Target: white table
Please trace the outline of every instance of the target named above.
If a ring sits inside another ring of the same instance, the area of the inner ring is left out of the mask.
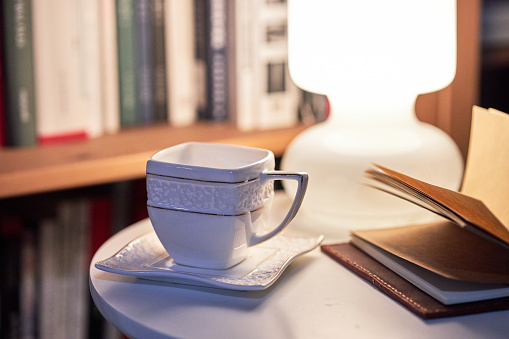
[[[150,221],[146,220],[129,227],[110,238],[94,255],[90,268],[90,289],[95,303],[106,319],[128,336],[134,338],[295,338],[509,338],[509,311],[503,311],[427,321],[422,320],[317,249],[296,259],[287,269],[275,284],[263,291],[241,292],[156,282],[100,271],[94,267],[94,263],[111,256],[131,240],[151,229]],[[326,235],[325,242],[330,243],[346,237],[347,233],[313,225],[303,215],[299,215],[286,231],[290,232],[299,231],[318,232]],[[285,213],[289,203],[284,196],[278,194],[274,205],[275,215]]]

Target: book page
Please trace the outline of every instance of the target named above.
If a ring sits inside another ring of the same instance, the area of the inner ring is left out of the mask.
[[[492,236],[494,241],[500,241],[509,246],[509,231],[481,200],[472,197],[465,194],[430,184],[375,164],[366,171],[367,176],[374,180],[393,188],[395,192],[399,191],[401,194],[395,194],[405,199],[405,195],[416,198],[406,200],[416,203],[412,200],[418,199],[424,204],[428,205],[430,210],[436,210],[437,213],[451,220],[461,227],[468,227],[482,236]]]
[[[509,225],[509,115],[493,109],[487,110],[474,105],[473,112],[471,134],[466,169],[461,192],[482,201],[507,229]]]

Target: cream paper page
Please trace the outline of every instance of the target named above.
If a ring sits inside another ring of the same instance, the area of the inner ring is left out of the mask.
[[[509,115],[494,109],[485,109],[474,105],[473,109],[472,124],[469,148],[465,173],[461,192],[477,199],[481,200],[502,223],[509,229]]]

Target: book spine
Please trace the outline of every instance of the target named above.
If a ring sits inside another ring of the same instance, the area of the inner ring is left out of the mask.
[[[33,3],[34,51],[36,99],[37,133],[40,144],[60,142],[75,139],[87,138],[86,119],[87,110],[82,106],[80,72],[80,62],[78,26],[74,20],[74,16],[78,10],[77,3],[73,1],[58,3],[41,0]]]
[[[134,0],[116,0],[117,26],[118,54],[119,97],[120,115],[121,127],[128,127],[138,125],[138,115],[137,76],[136,67],[137,67],[135,43],[135,21]]]
[[[300,94],[299,105],[298,112],[299,120],[305,124],[313,124],[324,121],[327,119],[329,112],[328,100],[327,100],[326,96],[305,91],[301,89]]]
[[[262,2],[254,0],[235,1],[233,12],[235,21],[233,26],[234,37],[230,47],[234,60],[229,60],[230,71],[235,73],[230,78],[230,83],[235,84],[235,95],[230,101],[232,106],[230,112],[238,128],[242,130],[265,129],[290,127],[298,122],[299,90],[290,79],[287,67],[287,35],[286,28],[287,24],[286,3],[282,2]],[[230,94],[234,92],[230,88]]]
[[[153,4],[151,0],[135,0],[135,31],[136,35],[135,46],[137,65],[136,69],[138,73],[138,88],[137,92],[138,98],[138,105],[139,123],[145,125],[155,122],[154,82],[153,33]]]
[[[153,0],[154,11],[153,30],[153,36],[154,82],[154,98],[155,122],[162,122],[167,121],[167,95],[166,58],[165,23],[165,7],[166,5],[164,0]],[[183,3],[187,3],[190,1],[186,1]]]
[[[165,4],[165,34],[167,82],[168,118],[169,123],[175,126],[184,126],[189,125],[195,122],[197,118],[197,107],[198,103],[196,89],[198,84],[196,83],[195,40],[195,33],[193,3],[192,1],[169,0]]]
[[[101,0],[99,3],[99,29],[102,34],[99,34],[100,54],[100,87],[103,94],[101,97],[101,103],[102,107],[104,132],[111,134],[117,132],[120,127],[119,98],[118,67],[117,38],[117,22],[115,0]]]
[[[36,244],[36,239],[37,235],[33,224],[27,222],[23,227],[21,245],[21,274],[20,285],[20,326],[21,338],[35,338],[37,333],[36,318],[36,306],[37,298],[36,294],[37,288],[37,267]]]
[[[100,70],[99,7],[102,0],[77,0],[76,12],[75,19],[77,27],[78,43],[78,56],[79,66],[78,70],[79,84],[80,111],[85,120],[85,129],[89,137],[96,137],[102,135],[104,130],[102,105],[101,104],[103,92],[101,91]]]
[[[1,216],[0,221],[0,268],[2,271],[2,279],[0,279],[0,338],[15,338],[20,337],[20,300],[18,296],[20,295],[20,265],[22,230],[22,221],[16,217],[10,216]]]
[[[194,18],[195,40],[195,53],[196,85],[197,111],[198,118],[201,120],[207,120],[207,108],[209,105],[207,95],[207,60],[208,51],[207,47],[208,43],[207,32],[207,0],[194,0]],[[167,76],[171,79],[171,73]],[[170,107],[170,117],[172,111]]]
[[[78,217],[73,209],[71,200],[64,200],[57,205],[57,232],[60,240],[57,244],[57,258],[61,258],[60,266],[56,278],[58,282],[56,286],[60,295],[59,301],[57,305],[56,332],[52,337],[71,337],[68,331],[68,324],[73,324],[73,315],[68,310],[71,304],[71,299],[72,281],[69,273],[76,257],[75,255],[69,255],[72,248],[71,242],[74,230],[71,226],[72,219]]]
[[[208,29],[207,36],[208,40],[207,77],[207,91],[208,105],[207,110],[208,119],[214,121],[225,121],[229,118],[228,111],[228,53],[227,49],[228,43],[228,8],[226,0],[209,0],[207,3],[207,11],[208,15],[207,20]]]
[[[89,226],[90,230],[88,235],[90,247],[87,260],[87,263],[90,263],[95,253],[100,247],[113,233],[113,228],[114,208],[128,208],[121,202],[119,207],[112,195],[99,195],[91,197],[89,203],[90,207]],[[114,328],[111,324],[106,321],[93,302],[90,302],[88,313],[88,338],[121,338],[120,334]],[[124,200],[129,198],[122,194]],[[86,274],[88,275],[88,266]]]
[[[255,100],[256,95],[257,81],[255,59],[256,41],[257,43],[256,34],[258,30],[258,7],[255,2],[257,0],[248,0],[244,1],[231,1],[232,21],[232,41],[229,46],[230,54],[229,66],[230,78],[230,109],[231,115],[237,127],[241,130],[247,131],[252,130],[257,128],[257,121],[255,112],[257,112],[257,100]]]
[[[100,54],[100,87],[103,94],[101,97],[101,103],[103,115],[103,120],[104,132],[110,134],[117,132],[120,128],[119,88],[118,85],[118,64],[117,41],[117,22],[115,0],[101,0],[99,3],[99,27],[101,34],[99,34]]]
[[[2,18],[5,48],[4,52],[5,70],[7,114],[7,143],[12,146],[32,146],[36,144],[35,97],[34,93],[33,64],[32,19],[31,0],[6,0],[1,3],[3,18]]]
[[[71,264],[68,272],[69,280],[69,303],[66,311],[68,314],[67,338],[85,338],[87,334],[89,301],[88,278],[88,273],[90,253],[90,237],[91,215],[90,200],[87,198],[81,198],[72,202],[71,210],[74,214],[67,226],[69,227],[68,248],[69,250],[67,254],[71,259]]]
[[[50,338],[55,337],[55,333],[57,312],[57,306],[59,302],[62,302],[57,292],[60,288],[57,278],[58,274],[57,269],[61,266],[58,262],[58,249],[61,243],[56,220],[52,218],[48,218],[39,222],[38,254],[40,271],[39,282],[38,305],[38,330],[40,338]]]
[[[289,127],[297,123],[298,117],[299,90],[290,78],[288,70],[287,27],[287,5],[283,2],[267,2],[260,5],[259,20],[257,37],[258,45],[255,58],[260,62],[259,69],[255,74],[260,74],[257,93],[260,97],[258,111],[258,129],[280,128]]]

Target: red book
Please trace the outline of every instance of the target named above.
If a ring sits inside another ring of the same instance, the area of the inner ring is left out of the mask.
[[[91,214],[90,243],[91,247],[90,254],[90,260],[102,244],[111,236],[112,222],[112,204],[111,200],[107,197],[97,197],[92,199],[91,206]]]

